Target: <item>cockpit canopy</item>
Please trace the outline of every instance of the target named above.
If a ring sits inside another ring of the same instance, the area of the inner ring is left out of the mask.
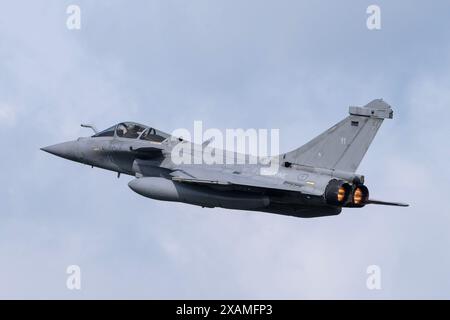
[[[93,138],[100,137],[114,137],[132,139],[137,139],[150,141],[155,142],[161,142],[167,139],[170,135],[156,129],[140,124],[132,122],[122,122],[98,133],[92,136]]]

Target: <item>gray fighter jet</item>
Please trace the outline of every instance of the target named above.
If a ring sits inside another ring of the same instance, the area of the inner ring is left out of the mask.
[[[339,214],[343,207],[360,208],[370,204],[401,206],[409,206],[406,204],[376,200],[369,197],[369,191],[364,182],[364,176],[356,173],[357,168],[376,134],[384,119],[393,119],[393,112],[390,106],[379,98],[362,107],[349,107],[350,115],[298,149],[253,163],[249,161],[242,164],[225,162],[208,164],[196,162],[182,163],[173,159],[174,149],[181,145],[194,147],[182,149],[191,151],[190,156],[192,160],[210,147],[209,140],[200,145],[175,137],[151,127],[131,122],[123,122],[98,133],[93,125],[81,125],[94,129],[95,135],[42,148],[42,150],[60,157],[92,166],[130,175],[136,177],[128,183],[131,189],[141,195],[158,200],[182,202],[208,208],[219,207],[231,209],[259,211],[306,218],[335,215]],[[275,174],[263,174],[261,169],[277,160],[277,170]],[[231,156],[235,159],[240,155],[234,152]],[[250,156],[246,155],[245,159],[249,160]],[[231,154],[224,152],[227,157]]]

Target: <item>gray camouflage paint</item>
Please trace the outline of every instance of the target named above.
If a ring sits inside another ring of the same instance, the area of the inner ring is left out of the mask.
[[[91,137],[83,138],[46,147],[42,150],[66,159],[137,177],[128,184],[132,190],[144,196],[158,200],[182,202],[203,207],[221,207],[231,209],[259,211],[307,218],[340,214],[342,207],[362,207],[367,204],[377,204],[406,206],[406,204],[387,202],[369,199],[369,195],[358,204],[355,199],[355,193],[358,186],[367,189],[364,185],[364,177],[355,173],[384,119],[393,119],[393,112],[390,106],[379,98],[362,107],[350,107],[349,111],[350,115],[300,148],[271,159],[279,161],[280,166],[275,175],[261,175],[262,164],[222,164],[177,164],[171,159],[173,148],[178,144],[189,143],[160,131],[137,124],[129,123],[146,129],[135,137],[122,137],[118,135],[121,124],[106,130]],[[191,144],[191,157],[198,157],[197,151],[209,146],[205,142],[202,146]],[[345,200],[336,201],[339,186],[345,186]],[[144,135],[150,140],[143,140]]]

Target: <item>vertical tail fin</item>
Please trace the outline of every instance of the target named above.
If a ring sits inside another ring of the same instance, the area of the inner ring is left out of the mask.
[[[368,149],[380,126],[385,118],[393,119],[393,112],[390,106],[380,98],[369,103],[363,107],[350,107],[349,110],[350,115],[323,133],[301,147],[285,154],[282,157],[284,162],[297,164],[351,172],[355,172]]]

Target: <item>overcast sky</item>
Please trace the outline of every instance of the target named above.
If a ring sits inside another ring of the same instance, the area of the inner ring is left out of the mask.
[[[173,0],[150,1],[4,1],[0,1],[0,164],[0,298],[399,298],[450,298],[450,216],[449,193],[450,41],[449,1],[288,1]],[[208,128],[279,128],[282,152],[298,147],[346,116],[349,105],[363,105],[376,98],[384,98],[394,109],[394,119],[385,122],[357,172],[364,174],[373,198],[409,202],[410,208],[369,206],[359,210],[344,209],[342,215],[308,220],[255,212],[209,209],[148,199],[135,194],[126,185],[131,178],[64,160],[39,151],[40,147],[91,134],[78,124],[90,121],[102,129],[124,120],[136,121],[170,132],[177,128],[192,128],[194,120],[202,120]],[[66,289],[67,265],[81,266],[82,290]],[[368,31],[366,8],[372,3],[381,7],[381,30]],[[78,4],[81,9],[81,30],[66,29],[67,5]],[[367,290],[367,266],[380,266],[382,290]]]

